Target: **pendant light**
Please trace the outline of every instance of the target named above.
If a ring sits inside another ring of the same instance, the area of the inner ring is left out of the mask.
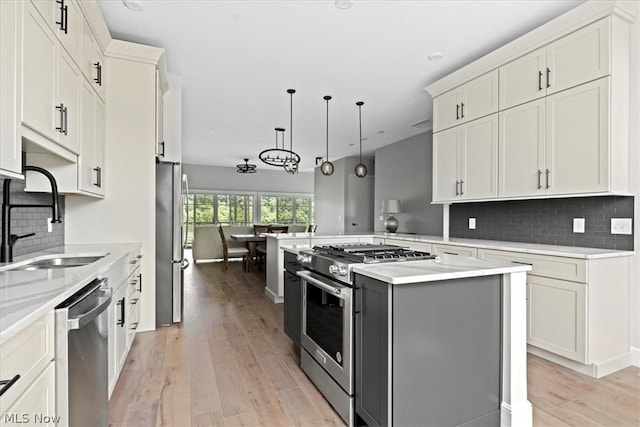
[[[249,164],[248,162],[249,158],[245,158],[244,161],[246,163],[236,165],[237,169],[236,172],[245,174],[248,173],[255,173],[257,172],[255,164]]]
[[[334,171],[334,166],[329,160],[328,154],[329,138],[329,101],[333,98],[327,95],[322,98],[326,101],[327,120],[326,121],[326,156],[325,161],[321,164],[320,169],[322,174],[326,176],[332,175]]]
[[[290,155],[285,161],[283,166],[285,171],[291,174],[295,174],[298,172],[298,168],[300,160],[300,157],[292,151],[292,128],[293,94],[296,92],[295,89],[288,89],[287,91],[290,95],[290,146],[289,151]]]
[[[359,137],[360,151],[359,164],[356,165],[354,171],[355,171],[355,175],[361,178],[367,176],[367,167],[363,164],[362,159],[362,127],[361,112],[361,108],[364,102],[360,101],[355,103],[358,107],[359,113],[359,129],[360,127]]]
[[[269,166],[283,167],[287,159],[291,158],[295,159],[299,162],[300,157],[295,153],[284,148],[285,142],[284,128],[278,128],[275,128],[276,136],[276,141],[275,148],[263,150],[259,155],[260,160],[266,164],[271,165]],[[282,148],[279,147],[279,134],[282,136]]]

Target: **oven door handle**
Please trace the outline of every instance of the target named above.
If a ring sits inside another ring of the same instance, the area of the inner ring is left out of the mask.
[[[342,296],[342,288],[332,286],[320,280],[319,280],[312,276],[312,273],[303,270],[296,273],[299,276],[304,280],[310,283],[315,286],[316,286],[337,296]]]

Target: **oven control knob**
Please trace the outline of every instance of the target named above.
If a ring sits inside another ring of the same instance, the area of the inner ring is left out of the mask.
[[[339,266],[334,264],[334,265],[329,266],[329,272],[330,274],[343,277],[347,275],[347,271],[346,267],[342,266]]]
[[[298,262],[303,263],[311,263],[311,255],[303,254],[298,254],[296,258]]]

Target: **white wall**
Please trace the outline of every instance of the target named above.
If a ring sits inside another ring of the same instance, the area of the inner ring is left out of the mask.
[[[245,174],[237,173],[235,168],[186,164],[182,165],[183,173],[187,174],[190,191],[203,190],[250,192],[308,193],[314,193],[314,174],[310,172],[300,172],[294,175],[288,174],[281,168],[264,165],[259,160],[253,162],[258,168],[255,174]]]
[[[631,325],[630,323],[631,345],[635,355],[635,364],[640,367],[640,246],[640,229],[639,225],[640,213],[640,119],[640,73],[640,18],[637,17],[631,29],[632,34],[631,49],[630,98],[631,102],[630,119],[630,156],[631,190],[635,196],[634,211],[634,248],[637,254],[632,257],[630,275],[631,279],[630,300]]]
[[[375,152],[376,171],[375,188],[374,217],[375,231],[386,231],[384,227],[384,220],[380,220],[382,200],[391,199],[400,200],[402,212],[394,216],[399,220],[398,232],[441,236],[442,232],[443,209],[441,205],[432,205],[432,132],[428,131],[381,148]],[[382,217],[386,218],[387,214]]]
[[[347,194],[348,178],[349,174],[354,174],[354,168],[359,162],[359,157],[348,157],[331,162],[334,164],[334,173],[329,176],[322,175],[318,166],[315,170],[314,192],[315,206],[315,212],[314,217],[317,228],[317,233],[324,234],[340,235],[345,234],[346,198]],[[374,175],[374,168],[373,159],[363,159],[363,163],[368,167],[368,175]]]
[[[142,242],[142,273],[146,284],[155,283],[155,73],[155,65],[107,57],[109,83],[107,90],[107,142],[105,174],[104,179],[106,195],[104,199],[66,195],[65,229],[66,243],[103,243]],[[144,286],[141,298],[140,331],[155,329],[155,286]]]

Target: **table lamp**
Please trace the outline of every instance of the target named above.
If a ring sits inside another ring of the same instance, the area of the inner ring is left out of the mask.
[[[389,215],[384,223],[386,230],[391,233],[395,233],[398,229],[399,223],[398,221],[393,215],[400,212],[400,200],[383,200],[382,207],[382,214],[388,213]]]

